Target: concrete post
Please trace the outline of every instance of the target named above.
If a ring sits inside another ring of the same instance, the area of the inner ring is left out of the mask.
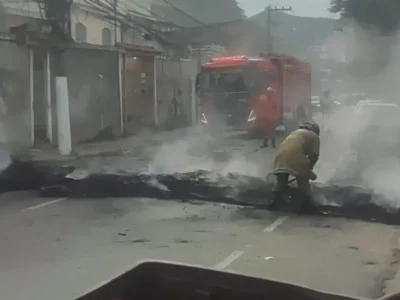
[[[196,91],[196,79],[192,77],[190,80],[191,84],[191,120],[192,126],[195,126],[197,123],[197,110]]]
[[[33,147],[35,140],[35,133],[34,122],[35,124],[34,117],[34,53],[32,48],[29,48],[29,89],[30,109],[30,113],[29,111],[30,119],[30,130],[31,128],[30,135],[31,144]]]
[[[123,73],[124,73],[125,68],[124,67],[124,54],[120,53],[118,53],[118,66],[119,86],[119,93],[120,113],[120,129],[122,134],[124,133],[125,129],[125,125],[124,120],[125,122],[124,105],[124,85],[123,81],[125,77]]]
[[[67,77],[65,73],[63,63],[63,59],[61,53],[55,53],[56,63],[56,72],[57,70],[55,81],[56,88],[57,116],[58,150],[61,155],[70,155],[72,150],[70,119],[69,101]]]
[[[46,55],[46,58],[44,63],[45,67],[44,66],[45,74],[45,86],[46,108],[46,135],[51,144],[53,144],[53,138],[52,117],[52,105],[51,84],[51,67],[50,56],[50,52],[48,51]]]
[[[153,69],[154,75],[154,93],[153,98],[154,96],[153,103],[153,119],[154,125],[157,127],[159,125],[158,112],[158,102],[157,83],[157,69],[156,62],[157,60],[155,56],[154,59],[154,71]]]

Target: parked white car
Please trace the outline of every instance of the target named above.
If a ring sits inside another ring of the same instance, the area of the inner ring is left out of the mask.
[[[400,106],[391,103],[373,102],[364,103],[358,107],[358,108],[355,112],[355,116],[354,120],[355,124],[354,128],[358,133],[363,131],[366,127],[377,126],[383,128],[388,128],[395,129],[400,131]]]
[[[378,103],[382,103],[382,101],[380,100],[370,99],[366,99],[368,100],[360,100],[357,104],[355,108],[356,113],[364,106],[370,104]]]

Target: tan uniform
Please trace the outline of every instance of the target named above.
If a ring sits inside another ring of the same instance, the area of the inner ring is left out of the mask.
[[[278,149],[275,157],[273,174],[277,176],[277,180],[275,185],[274,190],[279,191],[286,187],[289,174],[290,175],[296,177],[299,189],[308,195],[310,192],[310,187],[309,180],[313,175],[311,163],[309,157],[319,157],[320,143],[319,136],[310,130],[302,129],[297,129],[290,134],[280,145]]]

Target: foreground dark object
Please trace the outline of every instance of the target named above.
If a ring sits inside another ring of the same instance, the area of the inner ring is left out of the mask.
[[[76,180],[64,178],[55,180],[43,185],[38,192],[44,197],[140,197],[166,199],[178,199],[184,201],[194,199],[231,204],[251,206],[265,209],[271,198],[271,186],[264,181],[256,178],[237,174],[231,174],[227,176],[216,175],[202,171],[197,172],[163,175],[130,174],[122,175],[110,175],[102,174],[92,175],[84,179]],[[400,224],[400,213],[398,209],[390,209],[374,203],[390,203],[383,196],[375,194],[371,191],[356,187],[348,186],[313,184],[313,190],[315,203],[313,209],[309,213],[314,214],[344,217],[393,224]],[[291,189],[293,201],[296,201],[297,189]]]
[[[285,299],[308,300],[357,300],[357,299],[341,295],[337,295],[310,289],[304,286],[290,284],[285,282],[249,277],[247,276],[194,266],[161,261],[144,261],[132,269],[116,277],[77,299],[82,300],[125,299],[172,299],[176,300],[197,299],[212,299],[227,300],[250,299]],[[394,294],[380,299],[398,299],[398,295]]]

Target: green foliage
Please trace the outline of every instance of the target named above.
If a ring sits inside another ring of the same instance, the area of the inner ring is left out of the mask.
[[[340,13],[342,17],[349,18],[353,18],[361,24],[374,26],[380,30],[384,35],[392,32],[398,28],[400,24],[400,0],[331,0],[331,6],[329,10],[333,13]]]

